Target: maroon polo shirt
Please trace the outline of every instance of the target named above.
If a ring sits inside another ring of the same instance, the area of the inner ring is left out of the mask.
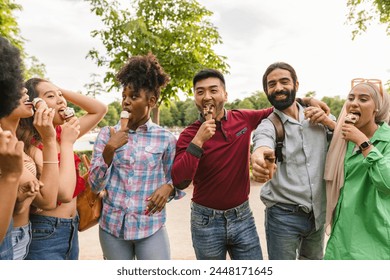
[[[257,125],[273,111],[273,108],[261,110],[231,110],[225,111],[225,117],[218,123],[215,135],[205,143],[202,148],[197,146],[191,142],[198,130],[204,120],[198,120],[189,126],[181,133],[176,146],[176,154],[172,169],[172,178],[174,186],[187,186],[192,180],[194,187],[193,196],[192,200],[196,203],[213,209],[226,210],[237,206],[248,200],[250,188],[249,166],[250,146],[251,135],[252,131],[256,129]]]

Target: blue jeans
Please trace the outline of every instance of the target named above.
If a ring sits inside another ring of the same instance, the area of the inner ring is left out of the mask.
[[[294,260],[298,259],[309,260],[316,260],[323,259],[324,245],[324,226],[317,230],[315,228],[314,216],[312,212],[306,213],[303,209],[296,205],[291,205],[278,203],[271,207],[265,209],[265,226],[268,252],[269,260]]]
[[[30,221],[32,224],[32,240],[30,245],[29,252],[26,259],[31,260],[77,260],[79,255],[78,228],[79,219],[78,216],[70,219],[39,215],[30,215]]]
[[[247,200],[246,202],[234,208],[226,210],[217,210],[202,206],[193,202],[191,204],[191,229],[193,245],[197,260],[225,260],[227,252],[232,260],[262,260],[263,258],[259,239],[253,215]]]
[[[137,240],[125,240],[121,238],[118,238],[105,231],[99,226],[99,238],[104,257],[107,260],[135,260],[133,259],[142,260],[170,260],[170,246],[168,236],[165,225],[163,225],[159,230],[149,237]]]
[[[13,228],[12,235],[12,240],[14,255],[13,259],[16,260],[24,260],[27,255],[29,250],[29,246],[32,238],[31,224],[30,222],[26,225],[21,227],[17,227]]]
[[[13,254],[12,237],[13,221],[11,218],[11,221],[7,231],[6,235],[3,240],[1,244],[0,242],[0,260],[13,260]]]

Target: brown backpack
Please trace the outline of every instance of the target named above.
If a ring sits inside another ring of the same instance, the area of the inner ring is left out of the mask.
[[[285,131],[283,122],[281,120],[279,115],[274,112],[268,116],[268,118],[272,123],[275,129],[276,138],[275,157],[275,163],[276,161],[280,162],[283,162],[283,155],[282,153],[283,143],[285,139]],[[327,138],[329,144],[332,139],[333,135],[333,131],[328,128],[326,128]]]

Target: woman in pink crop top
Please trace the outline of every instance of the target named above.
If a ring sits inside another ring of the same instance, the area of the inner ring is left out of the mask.
[[[78,193],[84,189],[84,183],[78,172],[79,158],[73,153],[73,145],[78,138],[85,134],[97,125],[107,112],[107,106],[96,99],[74,92],[60,88],[46,80],[38,78],[32,78],[25,83],[31,101],[38,97],[42,99],[36,107],[46,106],[55,110],[53,122],[57,134],[56,149],[56,160],[43,162],[48,165],[59,165],[59,174],[58,179],[59,185],[56,208],[49,210],[38,211],[29,217],[32,224],[32,239],[29,252],[26,259],[66,259],[73,260],[78,259],[79,250],[78,239],[78,220],[76,199]],[[18,130],[27,148],[33,146],[39,148],[46,145],[41,140],[34,127],[31,118],[21,122]],[[88,113],[78,118],[76,116],[66,117],[65,113],[68,100]]]

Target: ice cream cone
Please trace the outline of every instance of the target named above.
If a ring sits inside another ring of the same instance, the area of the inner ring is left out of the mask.
[[[130,113],[126,111],[121,111],[120,118],[120,122],[121,130],[125,130],[127,127],[130,116]]]
[[[75,112],[73,108],[69,107],[66,107],[64,111],[63,110],[64,114],[64,118],[67,119],[71,118],[71,117],[75,116]]]
[[[351,124],[355,124],[359,119],[359,115],[354,114],[350,113],[349,113],[345,116],[344,121],[346,123]]]
[[[203,109],[204,116],[206,120],[207,121],[212,119],[213,110],[210,105],[206,105]]]
[[[41,98],[37,97],[33,99],[32,104],[33,105],[35,110],[38,110],[36,109],[40,108],[40,106],[45,106],[47,109],[47,105],[46,102]]]
[[[268,171],[269,169],[270,174],[269,175],[271,180],[273,177],[274,170],[275,158],[274,151],[270,151],[272,150],[268,151],[265,151],[264,154],[264,159],[267,165]]]

